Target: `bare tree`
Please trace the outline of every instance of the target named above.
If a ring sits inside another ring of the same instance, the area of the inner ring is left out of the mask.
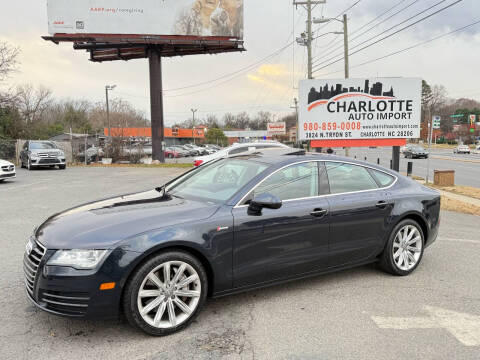
[[[51,90],[42,86],[35,88],[31,85],[28,84],[17,87],[18,99],[18,106],[23,117],[27,125],[35,123],[41,119],[46,111],[51,105],[53,101]]]
[[[14,47],[3,41],[0,41],[0,82],[4,80],[13,72],[17,70],[18,63],[19,63],[18,59],[20,52],[19,47]]]

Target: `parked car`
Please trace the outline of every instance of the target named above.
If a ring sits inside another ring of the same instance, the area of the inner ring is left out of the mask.
[[[66,169],[66,160],[64,152],[57,147],[54,142],[48,141],[34,141],[30,140],[25,142],[21,151],[20,154],[21,167],[25,167],[29,170],[40,167],[53,167],[57,166],[61,169]]]
[[[5,160],[0,160],[0,182],[2,182],[7,179],[11,179],[16,177],[16,172],[15,165],[12,163]]]
[[[405,148],[403,153],[406,159],[407,158],[413,159],[416,158],[428,158],[429,154],[427,150],[422,146],[418,145],[410,145]]]
[[[192,156],[207,155],[208,153],[208,151],[204,148],[191,144],[186,144],[185,143],[184,148],[192,150],[194,153],[194,155]]]
[[[244,153],[252,152],[257,150],[269,148],[290,148],[282,143],[276,142],[257,142],[255,143],[237,143],[227,148],[221,150],[213,154],[195,158],[194,161],[194,165],[196,167],[216,159],[227,157]]]
[[[460,145],[453,149],[454,154],[470,154],[471,152],[471,150],[469,146],[465,145]]]
[[[194,156],[191,154],[195,153],[193,151],[186,149],[182,146],[176,145],[172,146],[171,147],[172,149],[180,154],[180,157],[185,157]]]
[[[167,147],[165,151],[165,155],[163,155],[167,158],[177,158],[181,157],[181,154],[173,148],[169,147]]]
[[[193,169],[161,187],[144,192],[116,197],[86,204],[52,216],[38,227],[27,243],[24,258],[25,293],[37,307],[53,314],[81,318],[99,319],[117,317],[121,311],[132,325],[152,335],[167,335],[183,329],[195,319],[209,295],[215,297],[376,262],[387,272],[400,276],[410,275],[420,264],[425,249],[435,241],[439,228],[440,194],[392,170],[347,158],[317,154],[306,154],[295,149],[262,149],[258,154],[221,159]]]
[[[104,156],[103,150],[93,145],[94,146],[92,146],[86,150],[87,162],[94,162],[98,160],[100,158]],[[81,152],[77,154],[77,159],[81,161],[85,161],[85,153],[86,152],[82,151]]]

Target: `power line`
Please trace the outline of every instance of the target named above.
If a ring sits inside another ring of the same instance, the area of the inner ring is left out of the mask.
[[[451,35],[455,33],[459,32],[475,25],[480,24],[480,19],[474,22],[462,27],[441,35],[435,37],[428,40],[423,41],[408,47],[398,50],[377,58],[369,60],[365,62],[353,66],[350,68],[355,68],[367,65],[384,59],[413,49],[427,44],[437,40]],[[331,72],[324,74],[325,76],[337,73],[343,72],[343,70],[339,70],[337,71]]]
[[[351,5],[334,17],[333,19],[337,19],[341,16],[346,13],[353,8],[363,0],[357,0]],[[317,29],[318,30],[313,31],[312,36],[319,32],[322,29],[329,25],[332,22],[327,22],[329,23],[324,24]]]
[[[288,47],[292,45],[293,41],[272,53],[261,59],[247,66],[233,72],[226,74],[215,79],[210,80],[182,87],[162,90],[165,92],[176,91],[200,86],[209,84],[229,77],[238,74],[248,71],[252,68],[264,62],[280,53]]]
[[[380,22],[376,24],[360,34],[351,38],[351,42],[376,27],[387,21],[400,13],[404,11],[416,3],[421,0],[416,0],[411,3]],[[359,28],[353,31],[351,34],[352,35],[356,33],[370,24],[374,22],[383,16],[391,11],[398,6],[407,0],[402,0],[396,4],[385,11],[372,20],[366,23]],[[316,59],[319,60],[335,52],[344,46],[331,46],[325,49],[325,53],[321,56]],[[334,49],[330,51],[330,49]]]
[[[442,0],[438,2],[416,14],[387,29],[376,35],[352,47],[351,50],[352,50],[384,34],[413,19],[439,5],[448,0]],[[339,53],[317,64],[318,65],[320,65],[330,61],[341,55],[341,53]],[[334,50],[328,54],[324,55],[327,56],[332,53],[336,51]],[[411,5],[420,0],[415,0]],[[321,59],[320,57],[317,61]]]
[[[395,35],[433,16],[459,3],[464,0],[458,0],[446,6],[408,25],[380,39],[361,48],[349,54],[349,56],[353,55],[362,51],[374,45]],[[331,62],[326,65],[316,68],[315,71],[317,71],[332,65],[344,59],[342,56],[341,58]]]

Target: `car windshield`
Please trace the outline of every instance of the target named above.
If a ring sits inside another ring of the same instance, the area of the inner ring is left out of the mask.
[[[56,147],[53,143],[47,142],[31,142],[30,145],[30,149],[35,149],[33,150],[42,149],[56,149]]]
[[[412,148],[413,150],[418,151],[422,151],[426,150],[422,147],[420,146],[416,146]]]
[[[180,178],[175,181],[167,187],[166,192],[170,195],[182,198],[217,203],[223,203],[229,199],[256,176],[268,168],[267,164],[257,162],[249,160],[231,159],[223,159],[212,163],[204,165]]]

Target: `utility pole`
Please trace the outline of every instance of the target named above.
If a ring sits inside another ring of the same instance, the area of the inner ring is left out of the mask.
[[[107,85],[105,86],[106,100],[106,105],[107,117],[108,133],[108,137],[111,137],[111,126],[110,122],[109,105],[109,91],[114,90],[116,87],[116,85]]]
[[[195,133],[194,135],[195,127],[195,114],[198,110],[199,109],[194,109],[192,108],[191,110],[193,115],[192,120],[192,135],[194,146],[195,144]]]
[[[345,13],[343,16],[344,37],[344,45],[345,75],[345,79],[349,79],[349,54],[348,33],[348,21],[347,16]]]
[[[345,73],[345,79],[349,79],[349,55],[348,34],[348,21],[347,16],[345,13],[343,16],[344,40],[344,53]],[[349,158],[350,148],[346,147],[345,150],[345,156]]]
[[[294,98],[294,103],[295,105],[290,108],[294,108],[296,113],[297,130],[296,133],[296,139],[295,139],[297,144],[299,144],[299,124],[298,107],[298,99],[296,98]]]
[[[307,12],[306,40],[302,44],[307,46],[308,70],[308,79],[313,79],[312,60],[312,37],[313,39],[312,32],[312,5],[325,4],[326,0],[309,0],[305,1],[294,1],[293,4],[297,6],[300,5],[304,6]]]

